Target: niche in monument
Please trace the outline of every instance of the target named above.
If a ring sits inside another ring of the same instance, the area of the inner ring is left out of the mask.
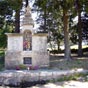
[[[24,51],[28,51],[32,50],[32,35],[31,31],[26,31],[28,30],[24,31],[23,38],[23,49]]]
[[[30,57],[24,57],[23,59],[23,63],[26,64],[32,64],[32,58]]]

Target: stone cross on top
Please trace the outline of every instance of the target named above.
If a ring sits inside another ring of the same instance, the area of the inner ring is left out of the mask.
[[[28,5],[26,9],[26,14],[24,15],[29,14],[31,13],[31,9],[29,5]]]
[[[23,19],[22,25],[34,25],[34,24],[31,14],[31,10],[30,6],[27,6],[25,15]]]

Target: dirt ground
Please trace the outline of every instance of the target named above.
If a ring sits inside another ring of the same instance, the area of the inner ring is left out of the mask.
[[[64,58],[63,54],[59,54],[61,55],[50,55],[50,68],[64,70],[68,70],[77,69],[81,69],[79,68],[84,69],[86,69],[87,71],[88,67],[88,56],[78,57],[77,55],[73,55],[71,60],[69,61],[68,61]]]
[[[68,61],[65,59],[64,58],[63,54],[61,55],[62,54],[58,55],[50,55],[50,68],[53,69],[51,68],[56,69],[65,70],[80,69],[80,68],[83,69],[88,70],[88,56],[78,57],[77,55],[73,55],[72,58],[72,60]],[[37,85],[29,88],[88,88],[88,81],[75,81],[71,80],[69,81],[65,81],[52,83],[48,83],[44,85]]]
[[[53,83],[49,83],[45,85],[40,86],[42,85],[40,85],[34,86],[29,88],[88,88],[88,82],[84,82],[74,81],[68,81],[66,82],[59,82]]]

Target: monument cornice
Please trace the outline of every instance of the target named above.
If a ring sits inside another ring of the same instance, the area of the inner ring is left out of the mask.
[[[20,33],[4,33],[8,36],[22,36],[24,34]]]
[[[37,33],[33,34],[33,36],[48,36],[48,34],[46,33]]]

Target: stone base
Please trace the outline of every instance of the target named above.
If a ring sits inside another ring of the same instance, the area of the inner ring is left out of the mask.
[[[24,52],[24,51],[19,51],[18,53],[17,51],[13,51],[11,52],[11,51],[7,51],[5,55],[5,67],[6,69],[16,69],[16,66],[22,65],[23,63],[25,66],[26,64],[24,64],[23,62],[24,62],[23,59],[24,57],[31,57],[32,58],[32,64],[31,64],[32,66],[38,66],[38,67],[46,67],[46,66],[49,66],[49,55],[48,52],[38,52],[38,51],[31,51],[31,52],[29,51],[29,52],[27,51],[27,52]],[[28,64],[27,65],[28,65]]]
[[[22,64],[21,57],[22,59],[21,55],[22,56],[20,51],[18,52],[10,51],[6,51],[5,56],[5,68],[8,69],[13,69],[17,67],[15,66],[19,66],[17,65]]]
[[[49,66],[49,56],[48,52],[43,52],[33,51],[32,58],[33,58],[32,61],[33,61],[32,65],[35,66],[44,67]]]

